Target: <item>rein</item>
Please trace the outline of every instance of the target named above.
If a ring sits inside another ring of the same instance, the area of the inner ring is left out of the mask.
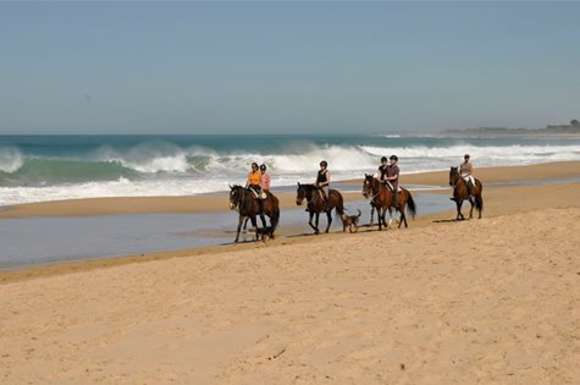
[[[380,186],[377,182],[377,192],[369,198],[371,202],[378,206],[381,202],[377,201],[376,200],[380,193]],[[371,192],[373,188],[371,184]]]
[[[238,212],[243,215],[241,211],[247,211],[247,206],[248,202],[247,200],[247,196],[248,190],[247,192],[245,188],[242,187],[238,189],[239,193],[238,199],[234,202],[235,208]]]

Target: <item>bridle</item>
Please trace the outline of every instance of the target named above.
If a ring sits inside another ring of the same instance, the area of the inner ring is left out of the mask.
[[[375,202],[376,199],[380,193],[380,185],[378,189],[377,187],[377,192],[368,198],[371,202],[378,203],[380,202]],[[367,188],[367,184],[368,182],[368,187],[371,191],[372,193],[373,189],[373,183],[367,179],[365,178],[364,186]],[[376,180],[377,179],[373,178],[372,181]]]
[[[232,202],[231,198],[231,194],[230,197],[230,206],[232,210],[240,211],[241,209],[242,203],[244,202],[246,195],[246,189],[240,186],[237,186],[233,188],[232,192],[236,191],[235,192],[236,199]]]

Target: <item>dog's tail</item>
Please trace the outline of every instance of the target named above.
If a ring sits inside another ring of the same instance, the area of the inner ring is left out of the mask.
[[[359,209],[357,209],[358,215],[357,213],[357,218],[360,218],[362,214],[361,210]]]

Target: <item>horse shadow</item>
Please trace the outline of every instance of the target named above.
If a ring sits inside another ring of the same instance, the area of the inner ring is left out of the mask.
[[[440,219],[438,220],[433,220],[432,223],[453,223],[462,222],[467,220],[469,219]]]

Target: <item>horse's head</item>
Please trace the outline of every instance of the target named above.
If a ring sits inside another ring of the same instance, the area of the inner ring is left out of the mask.
[[[365,174],[365,178],[363,182],[362,191],[363,196],[368,199],[373,193],[373,186],[375,182],[375,180],[374,176],[369,174]]]
[[[231,210],[238,208],[241,202],[244,188],[243,187],[238,185],[233,185],[235,186],[230,186],[229,201],[229,205]]]
[[[300,206],[306,197],[306,187],[299,182],[297,184],[297,189],[296,202],[297,206]]]
[[[459,175],[459,171],[458,167],[452,167],[450,168],[449,177],[449,185],[451,186],[455,186],[460,176]]]

